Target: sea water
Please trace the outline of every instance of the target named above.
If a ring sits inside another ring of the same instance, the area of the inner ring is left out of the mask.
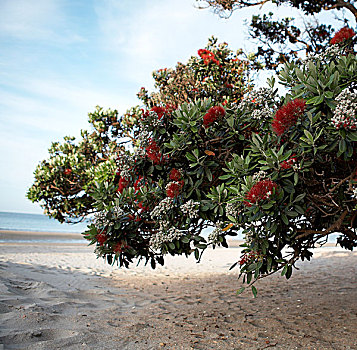
[[[24,243],[29,242],[66,243],[86,243],[85,239],[79,234],[87,230],[88,220],[74,224],[65,223],[61,224],[57,220],[50,218],[47,215],[10,212],[0,212],[0,231],[27,231],[31,232],[44,233],[43,235],[28,235],[28,237],[25,235],[17,236],[19,235],[5,235],[0,233],[0,243],[12,241],[13,242],[17,242]],[[70,239],[64,234],[78,234],[76,235],[72,235],[72,239]],[[46,235],[45,232],[58,233],[55,235]],[[62,233],[63,239],[61,236]]]
[[[40,214],[33,214],[10,212],[0,212],[0,230],[21,231],[46,232],[73,233],[80,233],[85,231],[88,225],[88,221],[82,222],[76,224],[60,223],[56,220],[48,217],[48,216]]]
[[[9,212],[0,212],[0,230],[17,231],[47,232],[64,233],[78,233],[78,243],[85,241],[79,234],[86,231],[89,220],[74,224],[60,223],[56,220],[48,217],[48,216],[40,214],[32,214]],[[336,240],[339,234],[331,234],[328,239],[328,243],[336,243]],[[213,229],[212,227],[204,230],[202,236],[206,238]],[[240,233],[235,237],[230,237],[230,239],[244,239],[243,235]]]

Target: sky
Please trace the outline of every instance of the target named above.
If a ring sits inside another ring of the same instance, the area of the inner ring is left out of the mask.
[[[260,11],[257,7],[235,11],[229,19],[222,19],[209,9],[199,10],[195,0],[0,0],[1,19],[0,24],[0,158],[2,170],[0,174],[0,211],[35,213],[42,213],[40,206],[26,199],[26,192],[33,182],[33,173],[39,162],[47,157],[51,141],[61,141],[65,135],[79,136],[81,129],[88,129],[87,115],[97,105],[118,110],[123,113],[130,107],[139,104],[136,95],[142,85],[153,91],[152,71],[166,67],[174,67],[178,61],[184,62],[199,49],[205,46],[209,37],[215,35],[222,42],[227,42],[232,50],[242,48],[247,52],[254,51],[254,46],[250,42],[244,21]],[[271,5],[264,5],[261,12],[272,10],[280,16],[300,17],[297,12],[287,6],[278,10]],[[334,20],[331,14],[323,14],[325,22]]]

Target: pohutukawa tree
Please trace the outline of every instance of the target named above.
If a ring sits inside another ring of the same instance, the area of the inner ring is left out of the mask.
[[[252,88],[251,82],[249,80],[249,73],[252,69],[256,69],[257,63],[244,57],[242,50],[233,51],[229,48],[227,43],[217,43],[217,38],[211,37],[208,42],[208,45],[203,49],[199,49],[196,56],[192,56],[186,64],[178,63],[174,69],[170,68],[160,69],[152,73],[157,91],[150,94],[143,87],[137,95],[147,108],[164,105],[177,106],[185,102],[192,102],[200,98],[209,98],[218,103],[230,104],[239,101],[246,91]]]
[[[357,131],[357,57],[351,51],[354,32],[342,29],[336,37],[336,42],[319,55],[310,56],[302,62],[285,64],[277,78],[289,91],[284,97],[278,97],[274,79],[269,80],[269,87],[248,92],[243,99],[228,107],[210,98],[182,104],[174,110],[170,107],[159,111],[151,110],[142,114],[139,124],[138,142],[134,153],[117,159],[118,168],[116,181],[99,183],[92,195],[96,200],[97,212],[93,223],[84,235],[92,244],[96,244],[96,253],[111,263],[127,266],[136,258],[150,261],[152,266],[163,264],[165,255],[194,254],[198,261],[207,246],[227,245],[226,237],[242,232],[246,240],[241,258],[234,266],[238,265],[244,282],[252,285],[252,292],[257,293],[253,283],[260,278],[279,271],[289,279],[297,260],[311,259],[313,247],[324,244],[331,233],[339,233],[338,244],[349,250],[357,246]],[[202,236],[202,230],[210,225],[215,227],[207,239]]]
[[[80,139],[76,140],[72,137],[65,137],[63,142],[54,142],[49,150],[49,158],[40,163],[36,169],[34,183],[29,190],[27,195],[29,199],[40,204],[44,209],[46,214],[60,221],[76,222],[83,219],[96,210],[93,206],[95,199],[89,194],[96,182],[102,183],[115,177],[115,160],[118,156],[123,157],[130,156],[130,151],[137,143],[139,132],[139,121],[144,115],[150,119],[148,114],[153,113],[160,118],[164,115],[168,114],[181,103],[194,101],[195,99],[209,97],[217,103],[222,103],[228,106],[240,100],[244,94],[252,88],[249,78],[249,72],[253,64],[244,58],[241,51],[233,52],[226,43],[217,44],[217,39],[212,37],[205,48],[198,51],[197,55],[191,57],[186,64],[178,63],[175,69],[161,69],[152,73],[157,91],[149,95],[145,88],[141,89],[138,96],[147,108],[145,112],[138,106],[132,108],[123,115],[119,115],[117,110],[104,110],[98,106],[94,112],[89,114],[90,131],[82,130]],[[154,154],[155,148],[153,143],[151,153]]]
[[[136,259],[148,261],[153,267],[164,262],[165,255],[195,255],[197,261],[208,246],[227,245],[226,237],[242,232],[245,238],[241,259],[236,262],[245,283],[252,285],[252,290],[255,295],[254,281],[278,271],[289,279],[297,260],[311,259],[313,247],[325,243],[331,233],[339,233],[338,244],[347,249],[356,248],[357,186],[356,144],[357,140],[357,60],[354,50],[355,31],[346,26],[336,33],[322,53],[312,55],[303,60],[286,63],[277,77],[289,92],[284,96],[278,96],[274,78],[268,81],[268,87],[252,91],[246,74],[251,67],[248,61],[241,60],[224,45],[219,45],[213,40],[184,66],[180,64],[174,69],[154,72],[158,92],[150,95],[143,88],[139,94],[146,108],[134,108],[120,118],[116,111],[103,112],[100,108],[89,117],[96,131],[91,135],[85,131],[79,144],[68,138],[61,144],[54,144],[50,151],[50,159],[40,164],[35,173],[35,183],[28,193],[33,201],[43,201],[50,215],[62,220],[95,212],[94,220],[84,235],[96,248],[96,253],[112,264],[127,266]],[[202,231],[209,226],[215,227],[206,240],[202,235]],[[119,142],[129,142],[129,148]]]
[[[266,8],[263,5],[272,4],[279,6],[288,5],[301,11],[305,16],[304,21],[295,21],[294,18],[287,17],[278,19],[274,16],[272,12],[254,15],[248,27],[249,35],[257,45],[257,49],[255,52],[256,59],[262,63],[266,69],[278,70],[280,63],[289,62],[307,54],[316,53],[321,53],[329,43],[334,35],[335,30],[331,24],[319,23],[316,17],[311,17],[324,11],[339,10],[343,10],[338,12],[339,18],[342,27],[348,24],[345,13],[352,13],[357,20],[357,8],[354,0],[319,0],[314,1],[298,0],[196,0],[200,8],[210,8],[222,17],[229,17],[233,11],[238,11],[245,8],[255,7],[257,10]],[[336,11],[333,12],[337,15]]]

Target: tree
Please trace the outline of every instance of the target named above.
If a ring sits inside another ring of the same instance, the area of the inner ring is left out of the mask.
[[[133,121],[129,115],[119,116],[117,110],[110,110],[105,111],[98,106],[93,113],[89,113],[89,122],[93,128],[92,132],[81,130],[81,138],[77,144],[74,137],[65,137],[63,143],[53,142],[49,150],[49,158],[41,162],[34,171],[35,181],[28,191],[27,196],[32,202],[39,202],[47,215],[61,222],[75,222],[83,219],[93,212],[93,199],[87,193],[95,181],[105,181],[115,175],[115,152],[124,152],[123,144],[128,141],[122,138],[128,137]]]
[[[323,52],[324,48],[328,45],[334,34],[334,28],[330,25],[322,24],[315,18],[305,18],[302,25],[296,25],[294,19],[288,17],[280,19],[275,19],[273,13],[271,12],[261,15],[253,15],[248,28],[250,36],[257,45],[257,49],[255,53],[256,57],[264,66],[267,69],[277,70],[281,63],[289,62],[307,54]],[[351,12],[357,20],[357,10],[354,0],[323,0],[317,1],[295,0],[205,0],[197,0],[200,8],[210,7],[215,12],[224,17],[229,17],[233,11],[251,7],[261,8],[266,4],[274,4],[278,6],[288,5],[302,11],[304,15],[313,15],[321,13],[322,11],[341,10],[345,10]],[[347,22],[342,13],[342,26],[346,26]]]
[[[357,246],[356,222],[357,212],[357,76],[357,56],[350,52],[354,32],[344,30],[339,33],[338,42],[325,50],[323,55],[311,56],[302,62],[286,63],[279,75],[279,80],[289,91],[284,97],[278,97],[274,78],[269,81],[269,87],[248,93],[239,104],[225,107],[210,98],[183,104],[174,111],[170,109],[161,114],[154,111],[144,114],[139,126],[139,144],[133,155],[122,160],[119,177],[113,182],[99,184],[93,193],[98,211],[94,222],[84,236],[96,246],[96,252],[110,263],[128,266],[135,258],[144,259],[154,267],[156,263],[163,264],[165,254],[194,254],[198,261],[207,246],[227,245],[226,235],[235,235],[242,230],[246,241],[241,259],[237,262],[244,282],[250,284],[254,294],[256,290],[252,284],[260,278],[279,271],[289,279],[297,260],[311,259],[313,247],[324,244],[331,233],[339,232],[338,244],[349,250]],[[216,227],[206,240],[201,234],[207,225]]]
[[[104,110],[98,106],[93,113],[89,113],[89,121],[92,131],[81,131],[81,138],[77,141],[72,137],[65,137],[63,142],[54,142],[49,150],[49,158],[41,162],[35,170],[35,180],[28,192],[27,197],[34,202],[39,202],[44,209],[46,214],[62,222],[66,221],[73,222],[83,219],[95,211],[93,207],[94,200],[89,194],[96,182],[101,183],[115,178],[116,164],[116,158],[128,157],[137,143],[139,131],[139,122],[143,115],[143,110],[137,106],[130,109],[124,115],[120,116],[117,110]],[[249,72],[251,68],[251,62],[243,58],[242,51],[233,52],[226,43],[217,44],[217,39],[212,37],[205,48],[198,51],[198,56],[192,56],[186,64],[178,63],[175,69],[161,69],[152,73],[157,91],[149,95],[145,88],[141,89],[138,96],[146,108],[160,114],[165,112],[165,105],[169,110],[184,102],[191,102],[198,98],[210,97],[214,101],[228,105],[238,102],[251,87],[249,80]]]

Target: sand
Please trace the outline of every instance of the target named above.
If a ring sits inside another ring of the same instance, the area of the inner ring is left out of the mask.
[[[61,235],[52,235],[58,243],[38,243],[33,233],[27,233],[28,243],[19,243],[2,236],[0,246],[0,349],[185,349],[357,349],[357,253],[331,247],[317,249],[311,262],[300,263],[290,280],[275,275],[257,282],[258,296],[255,300],[249,291],[238,297],[235,292],[240,286],[237,269],[229,271],[230,265],[239,258],[240,248],[207,250],[200,264],[196,264],[193,258],[167,256],[167,265],[156,270],[140,265],[126,270],[107,265],[93,255],[93,247],[87,247],[84,240],[82,244],[68,242],[69,236],[61,243]]]

